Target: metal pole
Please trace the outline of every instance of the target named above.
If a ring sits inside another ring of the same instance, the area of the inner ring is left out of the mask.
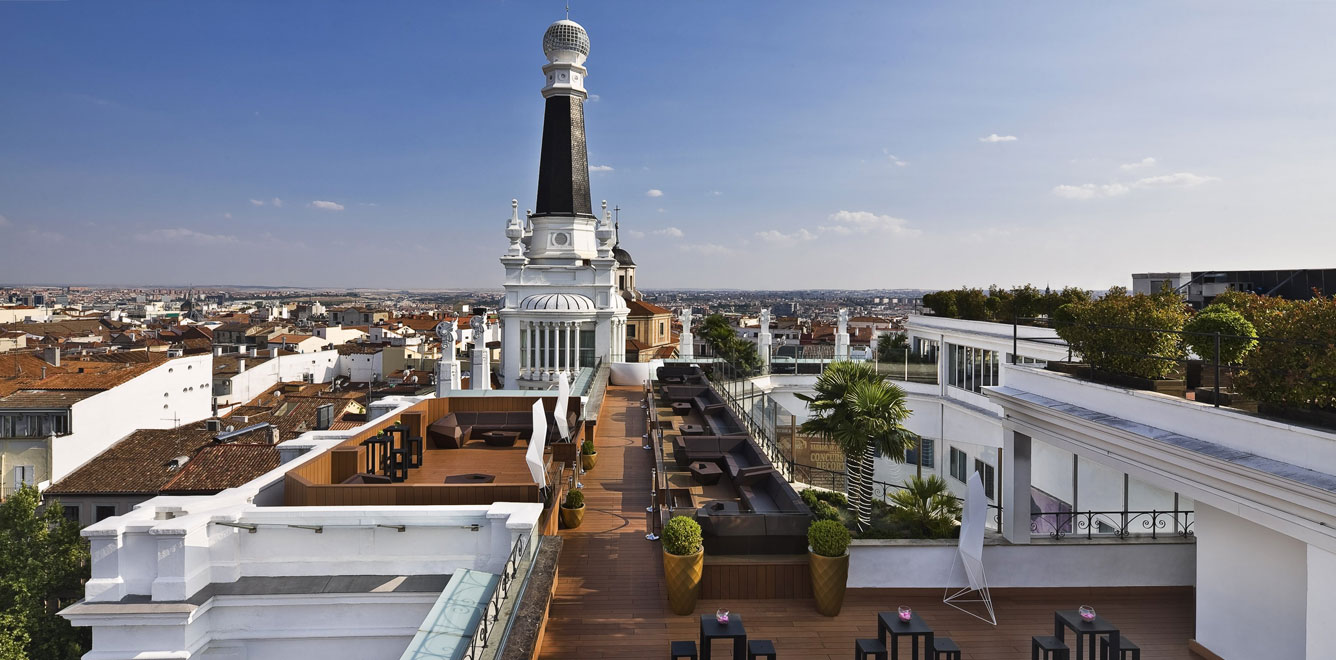
[[[1215,377],[1213,399],[1214,407],[1218,408],[1220,404],[1221,352],[1221,339],[1220,334],[1217,330],[1214,334],[1215,363],[1214,365]]]
[[[1017,362],[1018,340],[1018,317],[1013,313],[1013,350],[1011,356],[1011,362],[1014,366]]]

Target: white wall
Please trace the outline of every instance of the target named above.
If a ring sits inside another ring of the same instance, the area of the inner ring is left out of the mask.
[[[194,422],[209,417],[212,412],[212,355],[200,355],[172,359],[123,384],[74,404],[71,409],[71,434],[55,438],[52,450],[51,481],[59,480],[136,429],[163,429]]]
[[[1333,617],[1336,612],[1336,554],[1310,545],[1307,549],[1308,562],[1307,567],[1308,590],[1307,597],[1307,658],[1321,658],[1324,653],[1331,654],[1333,650],[1330,634]]]
[[[1063,587],[1189,586],[1195,583],[1196,555],[1193,542],[1174,539],[1159,541],[1036,541],[1028,545],[985,544],[983,557],[986,579],[991,587]],[[854,540],[850,547],[849,587],[884,588],[939,588],[948,586],[947,578],[953,562],[958,562],[957,541],[892,541]],[[964,580],[958,570],[951,586],[963,586]]]
[[[1307,599],[1308,585],[1306,581],[1307,549],[1304,543],[1209,506],[1198,504],[1195,529],[1197,541],[1196,641],[1227,660],[1261,658],[1323,658],[1331,655],[1306,655]],[[1330,611],[1323,613],[1328,630],[1332,620]],[[1324,643],[1324,651],[1331,651],[1328,638]]]
[[[337,351],[327,350],[318,352],[278,356],[252,366],[248,360],[246,370],[232,377],[230,393],[216,398],[215,402],[223,413],[225,406],[244,404],[279,382],[302,381],[306,374],[311,374],[314,383],[328,383],[334,379],[339,358]]]
[[[364,331],[352,329],[346,329],[341,326],[330,326],[328,327],[319,327],[315,328],[315,333],[317,337],[328,340],[328,342],[337,345],[359,340],[357,339],[367,336]]]
[[[383,363],[383,350],[368,354],[358,353],[337,356],[337,375],[348,377],[352,382],[361,383],[384,379],[386,375]]]

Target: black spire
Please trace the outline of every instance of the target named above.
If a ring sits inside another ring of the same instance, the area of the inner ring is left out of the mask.
[[[546,99],[546,103],[535,215],[577,215],[593,217],[589,180],[583,110],[583,99],[577,96],[555,95]]]

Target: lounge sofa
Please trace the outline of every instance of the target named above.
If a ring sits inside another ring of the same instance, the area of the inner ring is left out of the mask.
[[[698,365],[689,365],[675,364],[673,365],[665,365],[658,368],[655,375],[657,380],[662,383],[675,384],[705,384],[704,371]]]
[[[477,439],[484,433],[490,431],[510,431],[519,432],[522,438],[529,438],[532,433],[532,413],[527,412],[452,412],[428,426],[428,437],[436,449],[459,448],[471,439]],[[560,439],[560,433],[555,424],[553,414],[549,412],[547,416],[547,441],[552,442]],[[573,436],[579,437],[578,415],[573,411],[568,414],[569,427]]]

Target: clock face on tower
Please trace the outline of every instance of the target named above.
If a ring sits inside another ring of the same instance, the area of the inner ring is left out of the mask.
[[[554,245],[559,246],[566,246],[569,242],[569,238],[568,234],[564,233],[557,233],[552,236],[552,241]]]

